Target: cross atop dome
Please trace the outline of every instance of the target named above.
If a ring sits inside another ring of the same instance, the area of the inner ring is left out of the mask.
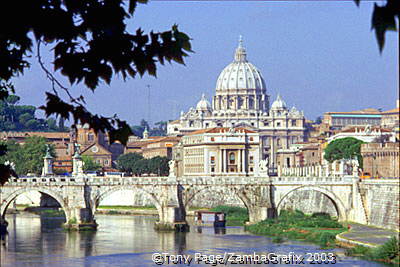
[[[242,35],[239,35],[239,47],[242,48],[243,46],[243,40]]]
[[[247,62],[246,55],[246,51],[244,47],[243,46],[243,39],[241,34],[239,37],[239,44],[235,52],[235,55],[234,60],[237,62]]]

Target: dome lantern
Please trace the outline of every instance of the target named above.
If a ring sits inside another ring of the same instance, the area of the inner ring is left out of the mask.
[[[246,56],[246,51],[244,47],[243,46],[243,40],[241,35],[240,34],[239,40],[239,44],[235,52],[235,54],[234,58],[236,62],[245,62],[247,61]]]

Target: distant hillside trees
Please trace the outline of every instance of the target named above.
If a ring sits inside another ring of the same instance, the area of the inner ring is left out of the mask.
[[[162,176],[167,176],[169,173],[169,167],[168,163],[169,161],[167,157],[163,157],[159,156],[148,159],[146,159],[141,155],[137,153],[127,153],[129,154],[124,154],[120,156],[117,160],[117,168],[121,171],[131,173],[137,176],[140,176],[144,174],[154,174]]]
[[[58,125],[56,120],[52,118],[44,119],[36,118],[35,114],[36,110],[36,107],[29,105],[19,105],[17,104],[20,99],[17,95],[11,95],[4,99],[5,100],[0,100],[0,131],[68,131],[68,128],[64,127],[63,123]]]
[[[0,156],[0,164],[4,164],[4,162],[9,161],[15,163],[15,170],[18,175],[25,175],[29,173],[41,174],[43,166],[43,158],[46,153],[46,138],[34,136],[26,138],[25,143],[22,145],[10,140],[5,142],[2,142],[1,145],[5,145],[7,148],[7,154]],[[54,146],[50,144],[50,154],[54,157],[56,156]]]
[[[143,133],[146,127],[149,133],[149,136],[165,136],[167,132],[167,122],[165,121],[160,121],[155,123],[155,127],[151,128],[149,123],[146,120],[142,119],[139,125],[135,125],[131,126],[131,129],[134,135],[139,137],[143,137]]]

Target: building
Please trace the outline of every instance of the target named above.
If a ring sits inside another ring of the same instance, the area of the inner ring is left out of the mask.
[[[396,107],[396,108],[383,112],[382,111],[382,115],[381,126],[390,129],[395,132],[397,142],[398,141],[400,140],[400,100],[397,100]]]
[[[140,138],[135,136],[131,136],[128,140],[127,144],[125,148],[124,153],[135,153],[142,154],[144,158],[152,158],[157,156],[166,157],[169,159],[172,159],[173,147],[180,141],[181,137],[171,136],[149,136],[145,133],[144,138]]]
[[[375,126],[379,126],[381,123],[381,119],[382,115],[380,111],[373,108],[363,109],[364,110],[345,112],[328,112],[324,113],[323,119],[323,123],[328,125],[330,129],[335,130],[340,130],[348,126],[369,126],[367,125]]]
[[[166,157],[169,159],[172,159],[173,147],[178,143],[181,138],[179,137],[169,136],[164,137],[155,138],[151,141],[146,143],[147,144],[142,147],[142,154],[144,158],[152,158],[157,156]]]
[[[216,92],[211,105],[204,95],[203,95],[195,108],[190,108],[188,112],[182,112],[179,119],[168,123],[167,130],[169,135],[181,136],[195,131],[219,127],[220,128],[243,127],[259,133],[260,138],[260,142],[262,146],[261,155],[262,159],[268,160],[270,169],[276,170],[276,153],[279,148],[288,148],[290,144],[298,142],[305,141],[306,135],[305,119],[303,113],[294,107],[289,109],[279,93],[276,100],[270,105],[270,101],[265,82],[261,73],[254,65],[247,60],[247,54],[241,39],[235,52],[233,62],[223,69],[218,78],[216,84]]]
[[[277,164],[280,168],[287,167],[295,167],[316,166],[322,164],[322,155],[323,149],[321,143],[309,142],[303,142],[301,143],[293,144],[287,149],[279,149],[277,152],[278,157],[277,158]]]
[[[400,142],[391,142],[389,143],[370,143],[361,145],[361,154],[363,158],[363,168],[364,172],[369,173],[372,177],[387,178],[400,178]]]
[[[258,164],[260,160],[260,138],[257,132],[242,127],[232,128],[221,127],[219,128],[210,128],[195,131],[182,137],[180,144],[175,148],[175,158],[178,162],[178,175],[190,176],[231,175],[235,174],[248,175],[259,174],[259,168]]]
[[[71,131],[71,144],[77,143],[80,147],[80,151],[81,155],[86,155],[91,157],[94,161],[102,166],[104,170],[110,170],[115,166],[115,162],[119,155],[123,154],[124,150],[124,146],[118,142],[110,144],[108,134],[100,131],[96,133],[93,129],[90,128],[88,124],[83,125],[77,125],[75,130]],[[72,155],[76,151],[73,151]]]
[[[400,108],[399,107],[383,112],[382,113],[381,126],[387,128],[393,129],[397,127],[398,128],[400,124]]]
[[[351,127],[343,130],[332,136],[326,139],[329,143],[330,142],[334,140],[349,137],[353,137],[365,142],[369,142],[367,143],[373,142],[379,139],[388,139],[388,141],[394,142],[395,140],[395,133],[388,129],[381,128],[380,126],[367,126],[363,127]]]

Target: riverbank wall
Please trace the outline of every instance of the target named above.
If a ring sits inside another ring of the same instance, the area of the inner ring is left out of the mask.
[[[399,226],[400,196],[400,179],[365,179],[360,184],[360,191],[362,197],[365,202],[365,208],[367,216],[367,225],[390,229],[399,231]]]

